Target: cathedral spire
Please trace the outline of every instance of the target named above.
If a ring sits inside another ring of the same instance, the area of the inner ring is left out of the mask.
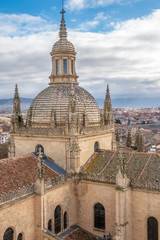
[[[112,106],[110,96],[109,86],[107,83],[107,88],[106,93],[104,107],[104,124],[107,125],[113,125],[113,121]]]

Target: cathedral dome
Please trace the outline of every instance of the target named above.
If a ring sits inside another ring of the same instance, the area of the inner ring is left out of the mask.
[[[60,40],[56,42],[53,46],[52,51],[52,53],[67,52],[75,52],[75,50],[73,44],[66,39],[60,39]]]
[[[64,127],[68,118],[70,98],[72,93],[71,87],[72,88],[71,84],[54,84],[45,89],[41,92],[38,95],[33,101],[28,112],[27,120],[29,117],[32,127],[47,127],[51,126],[52,122],[58,127]],[[100,125],[100,110],[95,100],[90,93],[86,91],[86,90],[79,86],[75,85],[74,88],[74,93],[76,100],[76,112],[78,115],[78,120],[80,125],[83,126],[84,116],[86,116],[88,122],[88,126],[95,126]]]

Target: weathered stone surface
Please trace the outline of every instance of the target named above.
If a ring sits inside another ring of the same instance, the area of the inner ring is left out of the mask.
[[[0,159],[7,158],[8,156],[8,144],[6,143],[4,144],[0,144]]]

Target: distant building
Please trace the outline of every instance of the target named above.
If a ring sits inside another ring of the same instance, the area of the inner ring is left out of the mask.
[[[9,140],[10,135],[9,132],[0,132],[0,144],[2,144],[8,142]]]

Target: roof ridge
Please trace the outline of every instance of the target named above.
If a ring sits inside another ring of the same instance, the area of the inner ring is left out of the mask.
[[[135,152],[131,152],[131,156],[129,158],[127,162],[128,165],[130,161],[134,153]]]
[[[90,157],[81,168],[80,171],[80,172],[84,172],[90,163],[94,160],[98,153],[99,152],[94,152]]]
[[[102,174],[102,173],[104,170],[110,163],[117,152],[118,151],[115,151],[108,162],[107,163],[104,167],[100,172],[99,174],[98,172],[98,175]]]
[[[139,176],[138,179],[140,179],[146,167],[150,161],[150,160],[152,156],[153,155],[150,155],[146,163]]]

